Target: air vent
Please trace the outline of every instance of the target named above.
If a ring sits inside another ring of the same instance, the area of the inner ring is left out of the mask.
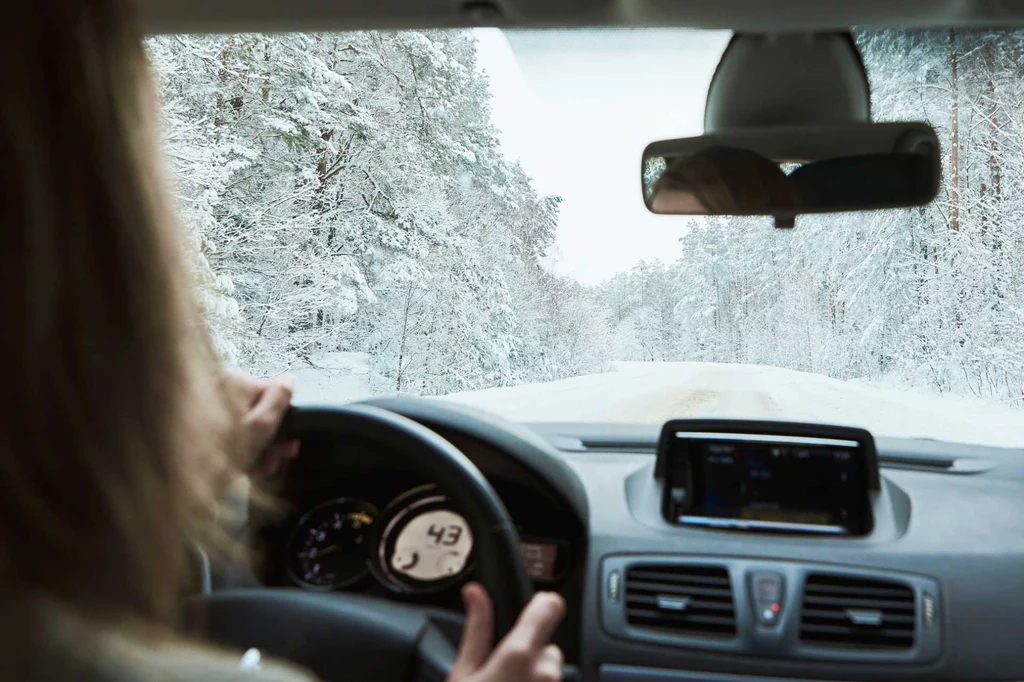
[[[723,566],[655,564],[635,564],[626,569],[625,592],[626,620],[631,626],[656,629],[689,636],[734,636],[736,631],[733,597],[729,574]]]
[[[911,649],[914,645],[916,617],[914,591],[908,586],[897,582],[827,574],[812,574],[807,577],[803,598],[800,627],[800,639],[805,643],[821,646],[879,650]]]

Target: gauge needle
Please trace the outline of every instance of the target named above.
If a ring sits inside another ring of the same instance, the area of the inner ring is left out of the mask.
[[[418,552],[413,551],[411,554],[406,565],[400,566],[400,570],[408,570],[416,566],[418,562],[419,558]]]
[[[328,547],[318,551],[315,558],[320,558],[335,551],[339,549],[339,545],[332,545]]]

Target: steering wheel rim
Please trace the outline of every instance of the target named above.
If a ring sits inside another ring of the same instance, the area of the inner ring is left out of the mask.
[[[432,430],[412,420],[387,410],[366,405],[348,405],[336,407],[322,406],[292,407],[284,422],[281,435],[286,439],[301,438],[307,433],[342,432],[375,442],[407,455],[414,470],[431,478],[459,511],[463,512],[473,534],[477,579],[488,591],[494,604],[496,642],[508,632],[533,593],[532,583],[526,571],[514,523],[500,498],[476,466],[457,448]],[[339,420],[345,420],[344,429],[337,424]]]
[[[406,417],[369,405],[293,407],[280,430],[282,438],[291,439],[316,434],[354,437],[374,442],[406,455],[410,468],[432,479],[465,518],[473,534],[476,559],[475,578],[487,589],[494,605],[496,642],[508,632],[534,591],[526,570],[513,521],[494,489],[463,453],[433,431]],[[345,679],[356,671],[365,679],[366,666],[360,666],[352,657],[369,656],[369,649],[353,644],[353,651],[343,652],[346,633],[341,631],[331,652],[323,652],[324,645],[310,642],[331,642],[320,633],[296,633],[307,623],[316,622],[319,629],[332,622],[348,631],[365,622],[366,634],[381,626],[382,619],[366,605],[376,602],[385,613],[403,612],[404,618],[389,618],[387,637],[404,631],[403,643],[414,658],[404,669],[422,671],[424,658],[430,659],[430,668],[437,670],[440,650],[436,628],[432,629],[422,609],[383,599],[340,593],[317,595],[319,601],[306,591],[289,589],[216,592],[193,598],[186,613],[192,630],[219,643],[242,647],[260,645],[272,654],[284,656],[328,679]],[[269,623],[258,625],[252,621],[257,614],[264,614]],[[295,645],[297,637],[303,640],[300,647]]]

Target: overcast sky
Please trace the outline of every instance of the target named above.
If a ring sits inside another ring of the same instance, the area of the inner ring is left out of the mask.
[[[646,257],[673,261],[678,253],[677,239],[686,228],[686,218],[651,215],[642,202],[639,179],[640,157],[645,144],[657,139],[701,134],[707,86],[730,33],[676,30],[502,32],[496,29],[479,29],[479,66],[490,76],[493,99],[493,123],[499,128],[506,155],[519,158],[541,192],[563,196],[554,269],[590,284],[602,282]]]

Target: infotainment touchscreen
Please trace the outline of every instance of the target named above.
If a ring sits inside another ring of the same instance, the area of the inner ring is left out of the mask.
[[[872,524],[869,490],[869,469],[863,440],[841,438],[677,430],[663,436],[665,463],[665,512],[670,521],[680,524],[719,528],[817,533],[839,535],[863,535],[870,531]]]

